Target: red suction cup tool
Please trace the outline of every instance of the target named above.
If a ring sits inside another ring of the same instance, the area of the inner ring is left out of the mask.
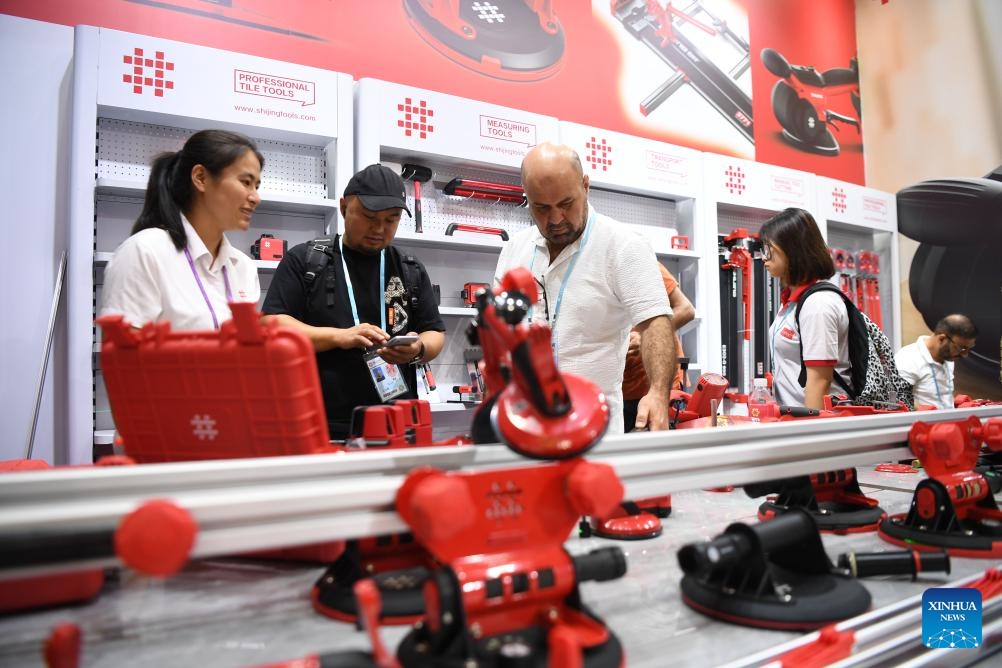
[[[560,372],[557,368],[552,349],[552,333],[548,324],[540,322],[526,323],[526,316],[538,297],[535,279],[526,268],[517,268],[507,273],[492,293],[482,292],[477,297],[478,319],[470,334],[470,342],[483,348],[482,369],[489,395],[497,396],[480,409],[489,411],[489,422],[494,436],[519,454],[536,459],[564,459],[581,455],[597,443],[607,430],[610,414],[605,396],[597,386],[582,377]]]
[[[568,374],[563,374],[563,380],[568,392],[570,407],[566,413],[550,417],[523,397],[515,385],[510,386],[501,394],[491,414],[492,425],[501,440],[513,450],[524,456],[539,459],[561,459],[581,455],[599,442],[608,427],[609,419],[609,408],[604,396],[593,383],[582,378]]]

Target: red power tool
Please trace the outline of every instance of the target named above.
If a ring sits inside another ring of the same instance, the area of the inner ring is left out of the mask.
[[[372,663],[379,666],[505,665],[511,656],[528,665],[615,667],[623,665],[623,651],[617,639],[581,602],[579,583],[621,578],[627,566],[620,548],[607,547],[573,557],[562,545],[580,515],[606,515],[622,501],[623,487],[611,466],[586,461],[579,456],[595,445],[607,429],[610,411],[601,392],[589,380],[558,372],[552,354],[549,325],[525,322],[525,316],[538,295],[531,274],[523,268],[508,273],[493,292],[479,294],[477,321],[470,331],[471,342],[484,348],[483,374],[491,398],[477,410],[489,442],[502,441],[515,451],[535,459],[558,460],[550,464],[473,472],[417,469],[408,476],[397,493],[396,508],[417,539],[438,561],[424,587],[425,613],[421,622],[402,641],[394,658],[382,642],[378,630],[382,606],[379,589],[368,579],[354,585],[360,612],[373,644]]]
[[[1002,554],[1002,514],[994,498],[999,486],[995,477],[989,478],[975,470],[982,443],[994,451],[1002,451],[1002,418],[990,418],[983,423],[975,416],[963,421],[931,424],[918,422],[913,425],[909,434],[910,447],[927,472],[929,478],[918,481],[908,513],[890,516],[880,523],[878,531],[881,538],[891,543],[925,550],[945,549],[953,556],[980,558],[999,558]]]

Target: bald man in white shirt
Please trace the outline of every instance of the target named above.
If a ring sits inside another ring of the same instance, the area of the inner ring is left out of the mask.
[[[590,379],[606,394],[610,408],[609,434],[623,432],[621,388],[630,330],[634,326],[641,332],[641,353],[651,387],[638,406],[636,427],[657,430],[668,429],[668,399],[677,361],[670,308],[654,252],[646,239],[591,209],[588,200],[589,180],[575,151],[567,146],[545,143],[534,147],[522,161],[522,181],[534,225],[514,235],[501,251],[495,274],[495,283],[509,270],[518,266],[528,267],[538,282],[540,301],[530,314],[533,320],[546,320],[552,328],[555,353],[559,368]]]

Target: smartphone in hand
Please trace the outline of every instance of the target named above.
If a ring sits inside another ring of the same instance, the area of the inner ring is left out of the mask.
[[[419,341],[419,337],[416,335],[399,335],[391,338],[382,344],[380,347],[392,347],[409,345]]]

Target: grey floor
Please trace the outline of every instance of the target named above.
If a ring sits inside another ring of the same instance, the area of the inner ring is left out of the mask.
[[[76,621],[84,633],[83,666],[246,666],[291,659],[312,653],[368,648],[367,638],[351,626],[315,614],[307,594],[323,568],[217,559],[191,565],[177,577],[163,582],[124,571],[92,604],[0,617],[0,666],[43,666],[39,647],[53,625],[63,621]],[[713,666],[740,658],[796,637],[797,633],[753,629],[715,621],[686,607],[679,598],[680,571],[675,554],[683,544],[715,537],[731,522],[754,522],[759,499],[750,499],[739,489],[730,493],[695,491],[673,495],[673,512],[661,537],[649,541],[615,542],[627,553],[628,573],[617,581],[583,584],[582,597],[609,625],[625,647],[628,666]],[[926,573],[916,583],[905,577],[866,578],[876,608],[998,565],[998,560],[953,559],[952,574]],[[865,493],[877,499],[888,513],[905,512],[918,475],[859,471]],[[833,562],[840,553],[897,550],[871,533],[824,537],[825,548]],[[568,551],[578,554],[615,541],[572,537],[567,543]],[[407,629],[395,628],[383,633],[392,648]]]

